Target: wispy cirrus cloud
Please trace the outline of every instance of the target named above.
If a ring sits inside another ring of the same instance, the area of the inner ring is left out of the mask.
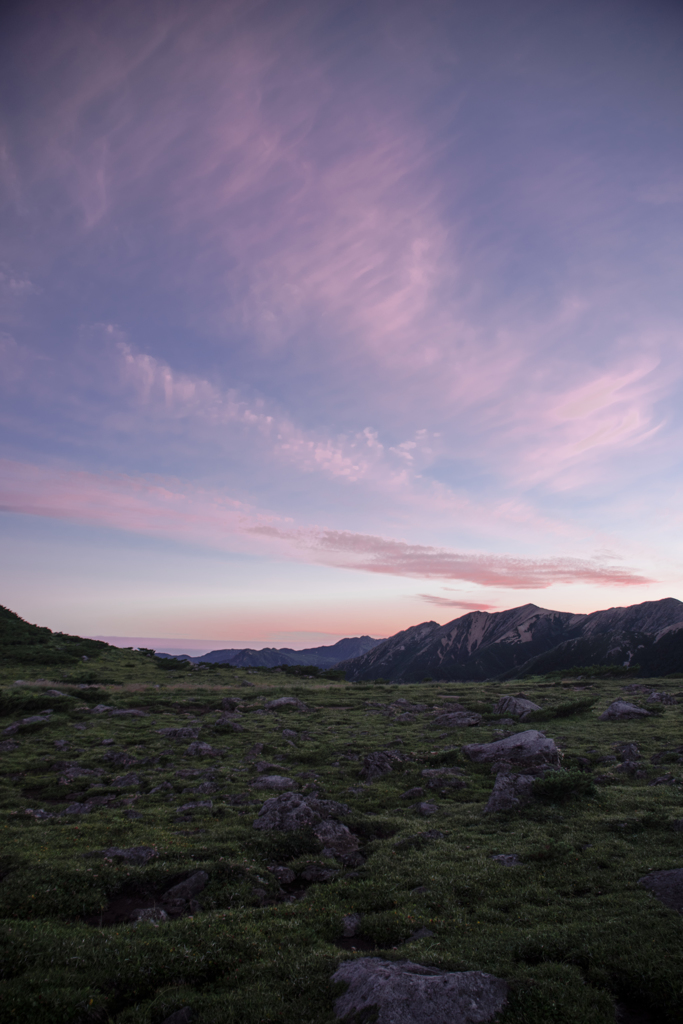
[[[471,602],[460,600],[445,598],[438,595],[422,594],[417,595],[426,602],[444,608],[456,608],[466,612],[471,611],[492,611],[496,609],[496,606],[480,602]]]

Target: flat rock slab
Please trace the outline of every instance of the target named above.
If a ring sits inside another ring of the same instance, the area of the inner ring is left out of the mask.
[[[651,712],[623,700],[615,701],[599,716],[601,720],[629,720],[647,717],[651,715]]]
[[[435,718],[431,725],[432,728],[456,728],[471,727],[479,725],[482,720],[481,714],[464,711],[457,711],[441,714]]]
[[[527,730],[494,742],[483,744],[471,744],[463,747],[463,752],[475,763],[491,762],[507,762],[528,765],[549,765],[560,766],[560,752],[554,741],[538,730]]]
[[[667,870],[654,871],[638,879],[638,884],[646,888],[667,907],[683,914],[683,868]]]
[[[449,972],[407,961],[389,961],[375,957],[358,959],[341,964],[332,977],[332,982],[346,982],[349,987],[345,994],[335,1001],[335,1014],[339,1020],[371,1011],[377,1012],[377,1024],[484,1024],[493,1020],[506,1003],[508,987],[505,981],[480,971]]]

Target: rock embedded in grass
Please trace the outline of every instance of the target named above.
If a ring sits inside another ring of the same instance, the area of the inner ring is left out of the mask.
[[[287,790],[295,788],[296,784],[294,780],[288,777],[277,775],[267,775],[256,778],[252,784],[253,788],[262,789]]]
[[[521,716],[531,712],[541,710],[540,706],[529,700],[511,695],[507,695],[501,697],[493,708],[493,713],[507,715]]]
[[[536,776],[522,774],[518,775],[501,772],[496,777],[494,788],[484,809],[484,813],[494,813],[515,810],[529,803],[531,799],[532,787]]]
[[[526,730],[503,739],[483,744],[473,744],[462,747],[463,751],[474,763],[506,763],[540,767],[559,766],[561,754],[553,739],[546,737],[544,733],[534,730]]]
[[[348,984],[348,990],[335,1001],[335,1016],[342,1020],[376,1013],[377,1024],[483,1024],[492,1020],[503,1008],[507,999],[508,986],[505,981],[480,971],[451,972],[406,961],[390,961],[373,957],[355,959],[341,964],[332,977],[332,982]]]
[[[630,720],[649,717],[651,712],[625,701],[618,699],[610,704],[608,708],[599,716],[600,720],[610,720],[615,721]]]

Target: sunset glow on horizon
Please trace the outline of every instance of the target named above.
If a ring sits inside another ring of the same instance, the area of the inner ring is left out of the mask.
[[[30,2],[5,15],[1,51],[0,411],[0,602],[31,621],[70,633],[119,638],[308,647],[353,635],[387,636],[418,622],[526,604],[577,612],[683,595],[681,460],[683,349],[683,10],[671,2],[345,2],[209,0],[141,4],[126,0],[67,0],[59,6]]]

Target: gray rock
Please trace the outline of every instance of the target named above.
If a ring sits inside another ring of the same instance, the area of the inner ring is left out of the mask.
[[[162,1024],[191,1024],[192,1018],[192,1008],[186,1005],[163,1020]]]
[[[651,712],[625,701],[619,699],[614,702],[599,716],[601,720],[629,720],[647,717],[651,716]]]
[[[538,730],[527,730],[493,742],[484,744],[473,744],[463,747],[463,752],[475,763],[492,762],[526,765],[542,765],[559,766],[561,754],[554,741]]]
[[[221,709],[224,711],[235,711],[238,707],[240,701],[235,698],[227,697],[222,700],[221,705]]]
[[[405,940],[406,943],[417,941],[427,938],[433,937],[435,933],[431,930],[425,927],[422,927],[410,935],[408,939]]]
[[[46,691],[46,695],[52,696],[61,697],[67,696],[66,694],[56,689],[50,689]]]
[[[148,717],[148,712],[145,712],[139,709],[117,709],[110,712],[110,716],[144,717]]]
[[[280,884],[290,884],[295,881],[296,876],[294,871],[290,868],[285,866],[270,866],[268,869]]]
[[[289,696],[284,696],[268,702],[265,706],[265,710],[269,710],[271,711],[290,706],[295,707],[301,711],[305,711],[309,710],[305,704],[296,698]]]
[[[300,873],[302,879],[310,883],[323,883],[329,881],[338,875],[338,871],[315,864],[311,863],[306,865]]]
[[[450,712],[439,715],[431,724],[431,728],[456,728],[471,727],[479,725],[482,720],[482,715],[471,712],[463,711],[461,712]]]
[[[177,808],[179,812],[186,813],[192,810],[212,810],[213,806],[213,802],[210,800],[196,801],[191,801]]]
[[[405,756],[398,751],[393,750],[377,751],[370,753],[364,757],[364,765],[361,771],[361,777],[371,782],[392,771],[395,766],[405,760]]]
[[[359,850],[359,840],[345,825],[329,820],[324,820],[314,827],[313,832],[323,845],[323,855],[338,857],[343,859],[353,855]]]
[[[194,912],[199,909],[194,897],[204,889],[209,880],[209,875],[204,871],[200,870],[195,872],[184,881],[170,888],[161,898],[161,902],[169,915],[177,916],[188,911]]]
[[[112,786],[119,788],[125,788],[138,787],[142,784],[139,776],[134,773],[130,773],[123,776],[120,776],[112,780]]]
[[[670,909],[683,913],[683,868],[653,871],[638,880],[638,884],[646,888],[661,902]]]
[[[305,797],[301,794],[292,792],[271,798],[264,803],[253,826],[256,830],[272,830],[292,831],[318,824],[321,820],[321,815],[310,807]]]
[[[102,745],[109,746],[109,745],[113,745],[116,741],[112,738],[106,738],[102,740]]]
[[[294,780],[285,776],[275,775],[259,776],[252,784],[254,788],[260,789],[287,790],[294,789],[296,784]]]
[[[54,743],[55,748],[59,750],[63,750],[67,749],[69,745],[69,741],[59,739],[61,740],[55,740]],[[107,742],[106,740],[102,742]]]
[[[419,814],[425,817],[430,816],[438,812],[438,807],[436,804],[429,802],[425,801],[418,804],[416,808]]]
[[[669,693],[652,691],[647,698],[647,702],[660,703],[671,705],[675,704],[675,697]]]
[[[401,794],[401,798],[404,799],[414,800],[424,795],[424,789],[421,787],[414,787]]]
[[[339,1020],[375,1010],[378,1024],[485,1024],[493,1019],[505,1005],[508,988],[506,982],[492,975],[477,971],[449,972],[407,961],[389,961],[374,957],[356,959],[342,963],[332,977],[332,981],[348,983],[348,990],[335,1002],[335,1014]]]
[[[450,788],[455,789],[463,788],[467,784],[461,777],[463,773],[461,769],[445,767],[441,768],[427,769],[421,770],[421,775],[426,781],[429,788],[438,790],[442,792],[446,791]]]
[[[536,777],[529,775],[516,775],[502,772],[497,775],[492,793],[484,809],[484,813],[491,813],[514,810],[523,806],[531,800],[531,788]]]
[[[158,923],[169,920],[168,915],[165,910],[160,907],[151,907],[149,908],[140,908],[133,911],[130,916],[131,920],[140,923]]]
[[[146,863],[158,856],[158,852],[154,847],[144,846],[135,846],[137,847],[125,848],[110,847],[100,851],[104,857],[116,860],[120,860],[137,865]]]
[[[293,740],[297,738],[299,734],[295,730],[287,729],[282,729],[282,735],[284,738]]]
[[[163,736],[174,739],[197,739],[200,732],[200,727],[188,727],[167,728],[156,730],[157,733]]]
[[[211,756],[214,752],[210,744],[202,742],[193,742],[186,748],[186,753],[191,756]]]
[[[510,695],[501,697],[493,709],[493,713],[496,714],[520,716],[532,711],[541,710],[540,706],[527,699],[517,697]]]
[[[102,704],[98,704],[90,709],[92,713],[99,714],[103,713],[107,711],[112,711],[114,710],[113,706],[109,706]]]
[[[360,914],[355,912],[345,915],[342,919],[342,936],[348,938],[354,937],[359,933],[362,919]]]
[[[52,814],[47,812],[43,809],[37,809],[27,808],[24,813],[30,816],[37,820],[47,820],[53,818]]]
[[[618,752],[619,760],[626,762],[632,762],[638,760],[641,756],[638,746],[632,742],[631,742],[618,745]]]
[[[10,753],[18,749],[20,745],[15,741],[10,739],[0,742],[0,753]]]

